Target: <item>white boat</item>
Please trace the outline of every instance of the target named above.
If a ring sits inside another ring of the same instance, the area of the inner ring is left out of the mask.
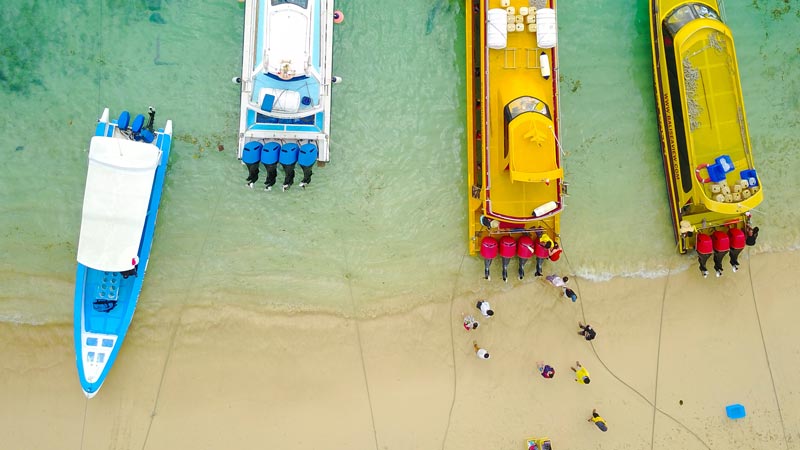
[[[275,156],[280,155],[280,164],[291,165],[299,163],[301,167],[329,161],[330,133],[332,46],[334,15],[333,0],[246,0],[245,11],[242,75],[238,80],[241,84],[240,128],[238,138],[238,158],[248,164],[277,164]],[[281,146],[277,152],[266,152],[262,159],[260,149],[269,145],[273,149],[275,144]]]
[[[149,123],[145,124],[144,115],[137,115],[130,123],[130,114],[124,110],[117,120],[109,120],[109,111],[106,107],[98,123],[95,135],[91,140],[77,259],[76,283],[74,301],[74,336],[77,366],[80,383],[86,396],[91,398],[98,392],[118,354],[132,319],[149,259],[155,228],[157,214],[165,178],[172,137],[172,123],[169,119],[163,129],[153,130],[155,112],[151,107]]]

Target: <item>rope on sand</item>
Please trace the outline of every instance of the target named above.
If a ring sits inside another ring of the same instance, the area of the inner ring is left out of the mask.
[[[464,261],[467,255],[465,254],[462,256],[451,294],[450,302],[449,315],[447,325],[450,329],[451,345],[451,353],[453,368],[453,391],[449,410],[447,423],[443,435],[441,448],[444,450],[449,432],[457,391],[457,371],[455,353],[454,335],[456,327],[452,326],[453,312],[453,306],[456,293],[463,267]]]
[[[758,304],[756,300],[756,296],[754,288],[752,273],[752,263],[748,264],[748,276],[750,281],[751,291],[757,321],[762,344],[772,387],[780,420],[786,448],[789,449],[789,438],[787,435],[785,427],[784,420],[772,370],[764,336],[763,329],[758,308]],[[747,252],[749,263],[751,261],[749,248]]]
[[[655,401],[651,402],[646,396],[615,374],[606,364],[599,355],[593,343],[589,342],[593,353],[597,359],[610,375],[623,385],[636,394],[653,408],[653,420],[651,440],[651,450],[654,446],[655,412],[659,412],[680,426],[696,438],[706,449],[711,450],[710,446],[696,433],[683,423],[656,406]],[[667,275],[662,298],[662,304],[661,319],[659,327],[659,347],[657,355],[656,382],[656,391],[653,395],[657,394],[658,362],[660,358],[661,324],[663,321],[663,309],[666,298],[667,286],[669,279],[670,270]],[[574,268],[570,262],[562,241],[563,256],[571,272],[575,273]],[[583,302],[581,300],[580,305],[583,323],[587,323]],[[578,293],[582,296],[577,277],[575,279],[575,287]]]
[[[360,332],[360,321],[356,316],[355,298],[354,298],[352,286],[352,277],[347,277],[348,283],[347,283],[351,306],[353,314],[353,320],[355,324],[356,333],[361,364],[367,397],[375,446],[375,450],[379,449],[377,434],[375,423],[374,413],[365,362],[362,340]],[[347,252],[344,252],[345,260],[345,269],[349,274],[349,261],[347,257]]]

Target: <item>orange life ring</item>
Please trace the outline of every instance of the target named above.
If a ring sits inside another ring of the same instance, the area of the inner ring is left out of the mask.
[[[711,178],[702,178],[700,174],[701,169],[706,169],[709,165],[704,163],[697,166],[695,173],[698,182],[703,183],[707,183],[711,182]]]

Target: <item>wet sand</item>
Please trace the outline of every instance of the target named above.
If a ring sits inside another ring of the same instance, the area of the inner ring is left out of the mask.
[[[559,296],[559,291],[532,277],[490,300],[497,314],[469,333],[461,325],[461,312],[475,313],[476,295],[459,295],[401,313],[356,319],[332,314],[280,313],[265,308],[244,310],[228,306],[166,307],[157,313],[138,311],[120,356],[97,397],[85,400],[76,377],[71,323],[42,326],[1,324],[0,430],[5,448],[58,449],[436,449],[524,448],[525,437],[548,436],[556,449],[600,448],[605,449],[800,449],[800,393],[793,386],[800,361],[800,344],[791,331],[800,309],[794,295],[800,291],[800,259],[797,252],[743,256],[741,271],[703,280],[694,268],[655,279],[620,278],[601,283],[572,278],[569,283],[579,294],[578,304]],[[577,385],[568,366],[579,359],[592,375],[590,385]],[[576,334],[579,319],[590,322],[599,334],[590,344]],[[743,403],[748,417],[734,421],[725,417],[725,405]],[[556,368],[555,379],[545,380],[536,372],[536,360],[544,360]],[[587,421],[594,407],[606,420],[610,431],[603,433]],[[491,360],[479,360],[471,348],[474,339],[491,352]],[[470,270],[459,277],[481,277]]]

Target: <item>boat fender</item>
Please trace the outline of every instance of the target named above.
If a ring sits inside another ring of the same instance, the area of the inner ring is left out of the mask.
[[[530,236],[524,235],[519,238],[517,242],[517,256],[523,259],[527,259],[532,257],[534,253],[534,241]]]
[[[498,252],[498,244],[497,240],[491,237],[487,236],[482,239],[480,252],[482,257],[486,259],[492,259],[496,257]]]
[[[533,216],[540,217],[555,210],[559,205],[554,201],[550,201],[539,206],[533,210]]]
[[[540,55],[540,68],[542,77],[547,80],[551,75],[550,65],[548,55],[543,51]]]
[[[333,14],[333,20],[335,24],[339,24],[343,22],[344,20],[344,16],[342,12],[338,10],[335,10]]]
[[[517,244],[513,237],[509,236],[503,236],[500,240],[500,250],[501,257],[506,258],[513,258],[516,254],[516,250]]]
[[[709,165],[704,163],[697,166],[695,171],[695,175],[699,183],[708,183],[712,181],[709,177],[703,178],[700,173],[700,171],[707,168],[708,166]]]
[[[713,251],[712,241],[710,236],[706,234],[700,233],[697,236],[696,249],[697,253],[703,255],[710,255]]]

